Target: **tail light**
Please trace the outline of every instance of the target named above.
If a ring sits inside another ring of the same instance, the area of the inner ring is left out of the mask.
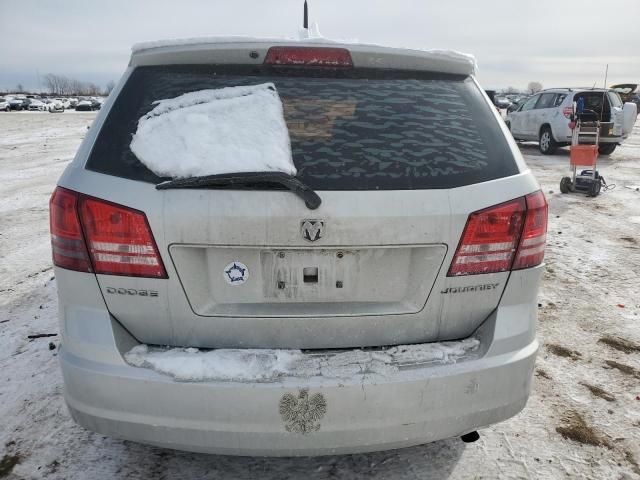
[[[350,53],[347,49],[341,48],[313,47],[270,47],[263,63],[267,65],[311,66],[338,67],[352,67],[353,65]]]
[[[546,243],[546,239],[548,212],[548,206],[542,190],[526,196],[527,210],[525,223],[519,246],[512,269],[519,269],[531,267],[538,265],[543,262]]]
[[[532,194],[470,214],[447,276],[493,273],[531,267],[542,263],[546,241],[547,215],[547,204],[543,193],[539,191]]]
[[[82,271],[92,271],[103,274],[158,278],[168,278],[153,237],[145,213],[58,187],[53,194],[51,201],[51,224],[53,256],[54,264],[61,267]],[[67,223],[75,218],[74,243],[84,254],[86,267],[68,262],[58,254],[60,242],[56,239],[66,226],[60,221],[68,218]],[[61,202],[65,207],[64,214],[60,216]]]
[[[573,113],[573,108],[571,107],[564,107],[563,110],[563,114],[566,118],[570,119]]]
[[[92,272],[92,267],[87,252],[78,215],[78,195],[74,192],[58,187],[54,192],[50,200],[50,223],[53,263],[58,266],[72,270],[87,272]]]

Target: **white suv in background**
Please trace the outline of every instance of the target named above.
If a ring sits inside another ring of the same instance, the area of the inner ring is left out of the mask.
[[[589,89],[559,88],[542,91],[533,96],[514,112],[509,113],[506,122],[514,138],[518,140],[538,140],[540,151],[544,154],[553,154],[557,147],[569,145],[571,141],[572,131],[569,125],[571,119],[573,102],[577,102],[579,98],[584,98],[584,110],[591,110],[599,114],[601,125],[599,144],[600,155],[612,154],[617,145],[622,143],[631,132],[636,118],[636,105],[632,103],[623,104],[618,93],[603,89]]]

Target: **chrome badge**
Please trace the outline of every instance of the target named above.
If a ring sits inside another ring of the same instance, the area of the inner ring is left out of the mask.
[[[315,393],[310,396],[307,389],[300,389],[297,396],[291,393],[285,393],[280,400],[279,405],[279,412],[285,424],[286,432],[299,433],[303,435],[320,430],[320,421],[327,412],[327,404],[324,396],[320,393]]]
[[[310,242],[314,242],[320,239],[324,235],[325,227],[325,222],[322,220],[310,219],[306,219],[301,222],[301,229],[302,237],[306,240]]]

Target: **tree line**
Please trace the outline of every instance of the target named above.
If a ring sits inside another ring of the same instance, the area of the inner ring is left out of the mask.
[[[115,82],[110,81],[102,88],[94,83],[79,80],[60,75],[49,73],[43,77],[44,86],[50,94],[58,96],[65,96],[74,95],[85,96],[108,95],[115,86]]]
[[[501,90],[501,94],[505,95],[508,94],[519,94],[523,93],[527,94],[532,95],[542,90],[543,86],[541,82],[535,81],[531,81],[525,90],[520,90],[514,87],[510,86],[506,88]]]

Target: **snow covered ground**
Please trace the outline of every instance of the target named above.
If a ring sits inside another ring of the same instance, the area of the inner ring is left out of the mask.
[[[628,186],[640,186],[640,122],[629,142],[600,164],[600,171],[615,188],[594,199],[579,195],[561,195],[558,190],[559,179],[568,172],[567,149],[547,158],[540,155],[534,144],[521,144],[522,151],[540,181],[550,203],[550,222],[546,272],[540,299],[539,336],[543,345],[537,362],[533,394],[524,412],[507,422],[482,430],[480,441],[465,446],[458,438],[401,450],[359,455],[289,459],[242,458],[193,454],[155,448],[92,434],[75,425],[68,415],[62,397],[62,381],[56,357],[58,343],[55,286],[50,264],[47,205],[49,196],[62,169],[72,157],[96,112],[55,115],[21,112],[0,115],[0,373],[0,478],[103,479],[304,478],[310,480],[330,478],[451,479],[533,478],[540,479],[581,478],[607,479],[640,478],[640,261],[640,190]],[[30,340],[29,335],[55,334]]]

